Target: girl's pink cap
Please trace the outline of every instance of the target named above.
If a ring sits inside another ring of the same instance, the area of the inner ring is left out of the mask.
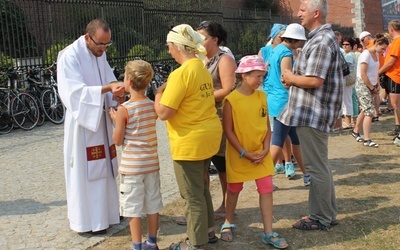
[[[256,55],[250,55],[242,58],[238,67],[235,72],[238,73],[245,73],[256,70],[265,71],[267,71],[265,64],[263,60],[260,56]]]

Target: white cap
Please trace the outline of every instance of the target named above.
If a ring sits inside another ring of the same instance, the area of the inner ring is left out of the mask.
[[[359,38],[361,40],[362,40],[367,36],[371,36],[372,37],[371,33],[367,31],[364,31],[360,33]]]
[[[289,38],[299,40],[306,40],[304,27],[299,24],[295,23],[293,23],[288,25],[284,33],[281,37],[282,38]]]

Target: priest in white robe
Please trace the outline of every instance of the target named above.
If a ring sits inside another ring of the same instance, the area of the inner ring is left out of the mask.
[[[117,184],[115,180],[118,168],[116,148],[112,139],[113,126],[108,112],[109,108],[118,104],[116,101],[122,101],[124,93],[123,85],[118,84],[111,68],[106,60],[106,48],[111,42],[111,32],[107,23],[101,19],[95,19],[88,24],[85,34],[59,53],[57,64],[58,90],[63,103],[66,107],[66,116],[64,124],[64,162],[67,198],[68,214],[71,229],[78,232],[106,233],[106,229],[111,225],[120,223]]]

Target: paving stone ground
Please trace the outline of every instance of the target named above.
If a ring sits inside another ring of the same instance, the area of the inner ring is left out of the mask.
[[[63,139],[64,125],[55,125],[47,122],[42,126],[29,131],[24,131],[17,129],[6,135],[0,135],[0,249],[86,249],[104,240],[105,236],[98,236],[80,235],[70,230],[67,215],[63,162]],[[161,168],[161,188],[164,204],[170,203],[179,197],[172,164],[166,130],[164,122],[158,121],[157,126],[159,153]],[[114,225],[108,229],[107,237],[127,227],[127,219],[118,225]]]

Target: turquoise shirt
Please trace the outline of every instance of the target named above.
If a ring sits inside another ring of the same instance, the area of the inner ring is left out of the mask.
[[[281,71],[281,62],[284,57],[292,57],[292,65],[293,63],[293,54],[291,50],[283,44],[279,44],[274,48],[272,53],[269,58],[269,63],[266,83],[263,90],[267,93],[267,96],[269,115],[273,117],[277,117],[281,113],[283,109],[286,105],[288,101],[288,89],[284,88],[281,79],[282,72]]]
[[[271,44],[265,46],[260,49],[261,53],[261,57],[262,57],[265,63],[269,62],[269,58],[272,52],[273,48]],[[264,92],[266,92],[267,76],[269,74],[266,74],[264,78],[263,84],[263,88]]]

